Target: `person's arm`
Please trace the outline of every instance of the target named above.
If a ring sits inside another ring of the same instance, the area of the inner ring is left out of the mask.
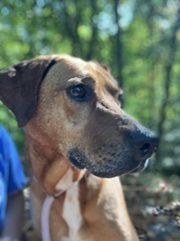
[[[27,182],[26,178],[24,174],[22,165],[15,145],[11,137],[5,128],[1,127],[1,143],[0,148],[2,155],[2,164],[1,162],[3,172],[4,182],[6,189],[6,195],[7,199],[6,204],[5,216],[3,220],[2,230],[2,234],[0,238],[0,241],[19,241],[19,237],[22,232],[22,228],[23,224],[22,222],[24,213],[24,201],[22,189],[26,186]]]
[[[22,233],[22,230],[24,218],[24,199],[22,191],[19,191],[15,193],[10,195],[9,195],[8,199],[7,208],[6,218],[5,221],[2,235],[0,239],[0,241],[19,241]]]

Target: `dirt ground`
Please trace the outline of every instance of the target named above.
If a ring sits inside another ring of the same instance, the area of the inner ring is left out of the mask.
[[[140,237],[140,240],[147,241],[180,241],[180,201],[177,200],[180,196],[180,184],[178,176],[163,177],[152,173],[148,173],[144,172],[143,174],[125,177],[122,178],[128,208],[131,217],[136,227]]]

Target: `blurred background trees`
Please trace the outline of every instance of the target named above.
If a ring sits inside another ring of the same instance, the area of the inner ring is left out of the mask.
[[[22,60],[34,57],[38,55],[55,53],[57,54],[66,53],[83,58],[87,60],[92,59],[108,65],[121,86],[124,88],[124,107],[127,112],[134,116],[145,125],[157,132],[160,139],[158,150],[155,159],[150,168],[156,168],[167,173],[179,173],[180,169],[180,50],[180,2],[177,0],[112,0],[110,1],[102,0],[32,0],[25,1],[19,0],[0,0],[0,68],[5,68]],[[0,103],[0,123],[4,124],[12,133],[21,151],[23,150],[24,142],[23,132],[17,128],[16,122],[10,112]]]

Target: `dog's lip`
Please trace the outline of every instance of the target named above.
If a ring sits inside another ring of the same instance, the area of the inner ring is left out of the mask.
[[[82,169],[86,168],[85,167],[84,159],[86,158],[82,157],[82,155],[77,149],[73,149],[69,151],[67,155],[67,159],[71,162],[71,164],[77,168]]]
[[[88,163],[88,161],[85,155],[80,152],[77,148],[72,148],[74,149],[69,150],[67,155],[67,159],[69,160],[72,165],[79,169],[85,169],[96,176],[101,177],[105,177],[109,178],[117,176],[123,175],[140,172],[144,170],[147,166],[149,159],[147,159],[139,161],[137,160],[131,161],[131,166],[126,166],[119,168],[110,167],[109,165],[105,171],[104,168],[96,168]]]
[[[148,166],[149,160],[150,159],[146,159],[146,160],[140,162],[140,164],[135,168],[129,172],[130,174],[135,173],[141,172]]]

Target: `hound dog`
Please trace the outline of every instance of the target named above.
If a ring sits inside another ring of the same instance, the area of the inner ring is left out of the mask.
[[[48,56],[42,56],[22,62],[0,72],[0,100],[15,114],[19,127],[23,127],[25,132],[30,160],[32,173],[31,187],[34,206],[34,223],[37,235],[40,240],[63,241],[137,241],[138,237],[129,217],[118,176],[138,171],[144,168],[156,145],[156,139],[152,132],[142,126],[122,109],[118,97],[122,92],[118,87],[117,83],[108,70],[96,62],[86,62],[81,59],[65,55],[52,55]],[[47,203],[51,199],[51,206]]]

